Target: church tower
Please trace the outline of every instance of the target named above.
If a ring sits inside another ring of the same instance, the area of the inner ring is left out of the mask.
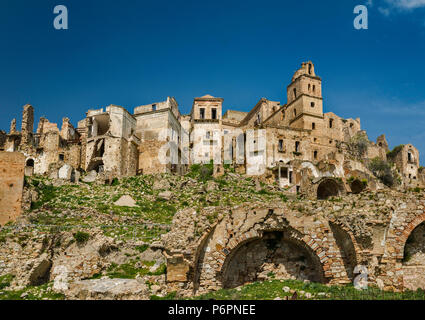
[[[300,69],[295,72],[291,83],[287,88],[287,101],[286,114],[289,119],[289,125],[296,128],[313,130],[317,130],[317,124],[321,123],[323,118],[323,104],[321,78],[316,75],[314,65],[311,61],[303,63]]]

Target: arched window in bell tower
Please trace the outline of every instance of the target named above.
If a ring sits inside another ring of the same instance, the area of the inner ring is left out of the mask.
[[[293,89],[294,99],[298,98],[297,97],[297,93],[296,88]]]

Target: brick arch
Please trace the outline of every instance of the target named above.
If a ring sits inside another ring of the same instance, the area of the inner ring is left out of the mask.
[[[425,221],[425,212],[415,217],[406,227],[396,239],[396,243],[399,245],[395,248],[396,250],[396,258],[402,260],[404,256],[404,249],[408,238],[415,228]]]
[[[341,261],[346,271],[347,279],[351,282],[354,278],[354,271],[356,266],[360,264],[361,261],[360,248],[355,238],[350,229],[343,224],[338,222],[334,219],[330,219],[328,222],[334,238],[336,246],[338,247],[341,253]],[[349,244],[346,240],[351,242]]]
[[[315,194],[317,198],[323,200],[328,198],[331,196],[340,196],[345,194],[346,192],[343,182],[333,177],[324,177],[315,183],[316,185],[314,191],[315,189]]]
[[[322,268],[321,273],[324,282],[327,282],[332,276],[330,269],[330,263],[331,261],[327,255],[325,250],[313,239],[309,235],[305,235],[290,227],[284,227],[272,230],[262,230],[259,232],[252,230],[237,236],[231,239],[226,247],[219,247],[215,249],[219,254],[218,264],[215,270],[216,275],[221,278],[224,274],[233,254],[242,246],[252,241],[262,238],[263,232],[284,231],[289,231],[290,237],[286,238],[289,241],[295,242],[296,244],[300,244],[312,254],[312,258],[318,262]]]
[[[353,244],[356,254],[357,261],[360,261],[360,252],[361,250],[359,245],[353,234],[349,228],[348,228],[343,224],[339,222],[338,222],[334,219],[330,219],[329,222],[334,224],[338,226],[348,234]]]

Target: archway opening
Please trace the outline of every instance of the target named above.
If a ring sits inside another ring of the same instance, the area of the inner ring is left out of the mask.
[[[284,279],[309,280],[313,282],[324,282],[323,269],[318,258],[311,249],[302,242],[288,237],[286,231],[270,232],[264,233],[263,237],[247,241],[240,245],[228,256],[222,276],[222,283],[224,288],[234,288],[247,283],[272,279]]]
[[[335,180],[331,179],[326,179],[320,183],[317,190],[317,198],[320,200],[324,200],[330,198],[328,197],[337,196],[340,194],[340,189],[338,184]]]
[[[348,279],[353,280],[354,276],[354,269],[357,265],[357,258],[354,244],[350,236],[347,231],[346,231],[338,225],[331,222],[329,224],[342,258]]]
[[[26,162],[26,166],[29,167],[34,167],[34,160],[32,159],[28,159]]]
[[[423,222],[414,229],[409,236],[404,247],[403,264],[408,266],[421,265],[425,266],[425,222]]]
[[[420,224],[412,231],[407,240],[404,247],[404,253],[402,262],[403,278],[403,287],[410,290],[425,289],[425,222]]]
[[[365,186],[360,180],[356,179],[350,183],[350,187],[353,194],[358,194],[362,192],[365,188]]]
[[[94,170],[98,173],[100,173],[104,171],[104,164],[102,160],[96,160],[91,162],[87,168],[87,172]]]

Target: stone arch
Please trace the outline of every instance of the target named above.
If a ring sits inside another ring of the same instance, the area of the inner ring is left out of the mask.
[[[35,163],[33,158],[28,158],[26,161],[26,166],[29,167],[34,167]]]
[[[396,239],[396,244],[398,244],[398,246],[394,249],[396,249],[396,253],[397,259],[402,260],[403,260],[404,256],[404,252],[406,243],[413,230],[425,221],[425,213],[424,213],[420,215],[419,215],[411,221]]]
[[[421,265],[425,266],[425,222],[422,222],[414,228],[408,237],[404,246],[403,253],[403,259],[402,261],[403,265]]]
[[[356,240],[352,233],[344,225],[340,224],[333,220],[330,220],[329,223],[330,228],[335,239],[335,241],[340,251],[341,256],[348,279],[352,281],[354,277],[354,269],[357,265],[359,260],[358,254],[360,250]]]
[[[193,281],[193,293],[195,294],[199,288],[202,262],[204,260],[206,252],[205,249],[206,243],[210,240],[214,233],[215,229],[218,224],[217,222],[211,229],[212,230],[208,230],[203,234],[198,242],[197,247],[195,254],[194,260]]]
[[[395,247],[396,258],[401,264],[402,275],[401,279],[401,285],[403,289],[416,290],[419,288],[425,289],[425,239],[424,235],[425,231],[425,213],[419,215],[412,220],[395,240],[394,249]]]
[[[331,178],[324,178],[318,183],[317,188],[317,198],[320,200],[325,200],[330,197],[334,196],[338,196],[341,195],[342,191],[341,183],[336,180],[337,179]]]
[[[365,188],[365,186],[359,179],[355,179],[350,183],[350,187],[353,194],[358,194],[362,192]]]
[[[328,252],[328,239],[322,237],[331,231],[324,224],[319,231],[300,229],[291,225],[294,217],[293,213],[286,212],[281,208],[272,208],[259,205],[254,205],[247,208],[246,206],[236,207],[231,210],[230,214],[220,217],[216,223],[208,228],[193,246],[193,250],[190,259],[178,267],[185,270],[189,264],[191,271],[185,274],[187,281],[191,281],[194,292],[207,292],[211,290],[217,290],[223,287],[223,278],[231,260],[238,248],[252,241],[262,238],[265,233],[279,232],[286,231],[285,239],[298,248],[305,250],[314,263],[315,268],[321,276],[320,281],[326,283],[336,282],[341,277],[335,273],[335,263],[341,268],[343,263],[339,256],[334,257],[332,252]],[[174,275],[170,268],[166,272],[171,274],[170,278]],[[314,231],[314,236],[309,233]],[[177,252],[172,255],[177,257]],[[278,272],[275,277],[278,278]]]
[[[234,259],[237,259],[239,254],[244,254],[243,250],[245,250],[251,246],[267,247],[271,242],[276,244],[275,254],[279,255],[282,253],[276,253],[282,247],[282,243],[285,244],[285,249],[290,249],[289,253],[294,257],[292,249],[298,249],[299,257],[304,256],[307,272],[314,270],[314,274],[312,274],[311,280],[323,283],[326,283],[331,276],[329,272],[330,268],[328,264],[329,260],[324,251],[315,240],[309,237],[308,235],[304,236],[296,230],[289,227],[279,228],[280,229],[262,231],[258,232],[253,230],[234,238],[229,242],[229,246],[220,250],[221,257],[219,267],[216,271],[217,277],[220,281],[223,287],[230,287],[241,284],[243,281],[240,283],[231,276],[232,268],[232,264],[235,265]],[[283,264],[289,261],[282,261],[288,257],[278,257],[277,260],[273,260],[274,257],[268,257],[270,263],[276,263],[280,260]],[[301,262],[300,269],[304,265],[304,261]],[[258,266],[252,265],[254,269]],[[275,248],[268,248],[273,251]],[[277,235],[281,235],[280,239]],[[246,279],[249,279],[249,274]],[[291,261],[295,263],[298,261]],[[256,272],[259,270],[252,270]]]
[[[24,170],[25,176],[32,176],[34,174],[35,160],[32,158],[28,158],[25,163],[25,168]]]

